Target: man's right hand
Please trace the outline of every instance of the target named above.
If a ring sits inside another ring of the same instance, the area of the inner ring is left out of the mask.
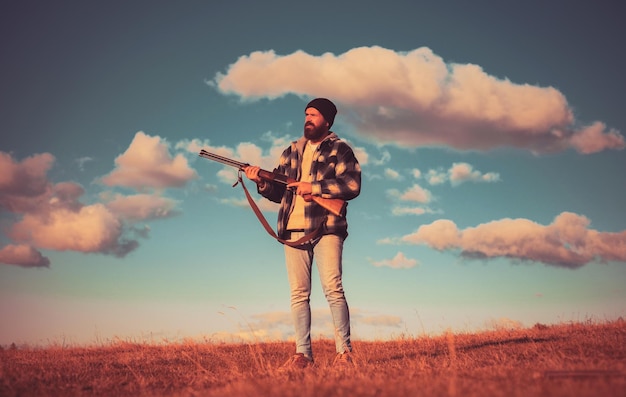
[[[253,181],[258,184],[259,184],[263,181],[262,180],[258,175],[260,168],[259,166],[248,166],[244,168],[245,175],[246,173],[247,178]]]

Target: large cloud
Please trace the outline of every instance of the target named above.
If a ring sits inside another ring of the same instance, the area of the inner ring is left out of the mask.
[[[89,253],[98,252],[123,256],[137,247],[138,243],[132,240],[123,240],[122,235],[122,222],[101,203],[84,206],[77,210],[68,208],[55,208],[45,216],[38,214],[25,214],[22,220],[13,225],[9,235],[14,241],[27,243],[42,249],[64,251],[68,250]]]
[[[577,268],[589,263],[615,261],[626,262],[626,230],[618,233],[601,232],[589,228],[590,222],[586,217],[568,212],[562,212],[550,225],[542,225],[526,219],[503,219],[460,230],[455,223],[449,220],[438,220],[428,225],[421,226],[413,233],[396,240],[384,240],[383,243],[403,243],[425,245],[440,251],[448,250],[460,252],[464,257],[485,259],[503,257],[526,261],[539,262],[549,265],[571,268]]]
[[[6,228],[5,235],[13,242],[0,249],[0,263],[29,267],[48,267],[51,261],[38,250],[45,249],[61,251],[69,250],[90,253],[97,252],[122,256],[134,249],[139,243],[123,238],[123,222],[101,203],[86,205],[79,201],[85,190],[79,185],[73,182],[52,183],[48,178],[47,174],[54,162],[54,157],[50,153],[36,154],[18,162],[10,155],[0,151],[0,161],[3,171],[0,180],[0,207],[13,222]]]
[[[189,166],[186,158],[181,154],[171,157],[167,143],[157,136],[151,137],[140,131],[135,136],[128,149],[115,159],[116,168],[109,174],[101,179],[104,184],[110,186],[121,186],[133,188],[137,190],[150,189],[160,189],[183,186],[189,181],[197,177],[196,172]]]
[[[623,149],[625,145],[624,137],[617,131],[598,121],[585,126],[578,123],[564,95],[555,88],[516,83],[489,75],[479,65],[447,63],[425,46],[408,52],[398,52],[379,47],[360,47],[339,55],[327,53],[317,57],[300,51],[281,57],[272,51],[259,51],[241,57],[223,73],[218,73],[210,83],[224,93],[239,95],[242,99],[275,98],[291,93],[302,96],[329,96],[340,104],[340,114],[356,126],[356,131],[382,143],[394,143],[406,146],[447,146],[462,150],[485,150],[509,146],[540,152],[550,152],[572,148],[581,153],[592,153],[608,149]]]
[[[0,263],[25,267],[49,267],[50,261],[39,250],[70,251],[107,254],[122,257],[138,247],[138,241],[126,236],[133,234],[145,237],[146,226],[141,230],[132,225],[136,222],[169,217],[178,214],[177,202],[158,193],[149,194],[143,193],[126,196],[112,192],[101,193],[99,202],[87,204],[80,201],[85,192],[82,186],[73,182],[52,183],[47,175],[54,163],[54,156],[48,153],[36,154],[20,161],[15,160],[9,153],[0,152],[0,211],[4,212],[6,225],[3,231],[11,242],[0,249]],[[110,186],[123,186],[141,190],[150,189],[161,190],[168,187],[180,187],[196,175],[182,155],[171,157],[167,145],[158,137],[151,137],[139,132],[125,153],[116,159],[117,168],[102,180]]]

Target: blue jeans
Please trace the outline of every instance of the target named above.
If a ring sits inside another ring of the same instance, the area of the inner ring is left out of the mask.
[[[342,284],[342,254],[344,238],[336,235],[323,235],[323,236],[302,248],[295,248],[284,245],[287,271],[291,293],[291,310],[295,327],[296,353],[302,353],[312,358],[311,339],[311,313],[310,306],[312,262],[314,258],[317,266],[323,291],[328,302],[334,324],[336,351],[340,353],[352,351],[350,340],[350,324],[349,311]],[[291,232],[290,240],[294,240],[304,236],[304,232]]]

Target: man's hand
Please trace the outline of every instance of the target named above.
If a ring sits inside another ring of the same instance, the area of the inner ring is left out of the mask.
[[[244,171],[247,177],[251,180],[258,184],[259,184],[263,181],[262,180],[258,175],[260,168],[259,166],[248,166],[244,168]]]
[[[311,183],[307,182],[293,182],[289,184],[288,183],[287,188],[291,189],[295,189],[295,194],[302,196],[304,200],[308,202],[312,200],[312,195],[311,197],[312,189]]]

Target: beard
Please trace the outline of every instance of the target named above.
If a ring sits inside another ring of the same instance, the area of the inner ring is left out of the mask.
[[[327,132],[327,129],[323,126],[317,126],[317,128],[314,124],[310,123],[305,123],[304,128],[304,136],[309,140],[318,140],[324,136]]]

